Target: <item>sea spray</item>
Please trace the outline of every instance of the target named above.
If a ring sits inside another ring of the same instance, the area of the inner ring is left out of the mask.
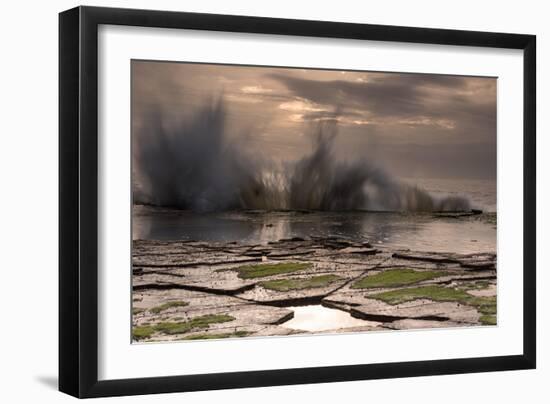
[[[337,138],[337,123],[333,121],[319,123],[308,130],[314,145],[311,153],[294,163],[277,163],[251,155],[227,139],[226,109],[224,102],[222,98],[206,106],[189,120],[178,119],[174,122],[163,120],[160,109],[153,109],[147,115],[143,125],[134,130],[133,156],[135,181],[133,202],[158,206],[167,206],[198,211],[216,211],[240,209],[283,210],[318,210],[335,211],[358,210],[407,211],[425,212],[438,211],[463,211],[471,209],[469,200],[463,197],[436,198],[420,188],[400,183],[380,168],[363,159],[340,161],[334,156],[333,145]]]

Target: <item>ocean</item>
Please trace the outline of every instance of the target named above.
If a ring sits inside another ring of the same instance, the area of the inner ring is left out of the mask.
[[[408,248],[420,251],[449,251],[459,253],[496,252],[496,189],[494,182],[479,180],[472,181],[458,180],[428,180],[408,181],[408,184],[421,186],[436,197],[458,195],[469,197],[472,208],[483,210],[483,214],[460,218],[430,213],[380,212],[353,211],[341,212],[313,211],[270,211],[254,210],[199,213],[190,211],[134,205],[133,212],[132,230],[134,239],[185,240],[236,242],[260,244],[292,237],[338,237],[351,240],[367,241],[374,245],[396,248]]]
[[[410,185],[415,185],[426,190],[432,195],[437,197],[452,196],[466,196],[470,201],[472,208],[483,210],[485,212],[495,213],[497,208],[496,204],[497,198],[497,193],[496,180],[474,179],[447,179],[405,178],[401,178],[402,181]]]

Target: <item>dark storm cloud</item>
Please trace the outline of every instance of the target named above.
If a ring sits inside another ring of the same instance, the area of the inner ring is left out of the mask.
[[[320,111],[310,112],[302,114],[304,120],[311,120],[313,121],[329,119],[337,120],[344,116],[350,118],[359,118],[363,116],[360,113],[350,112],[349,111],[345,112],[340,109],[342,108],[335,108],[335,110]]]
[[[396,83],[390,82],[383,85],[376,83],[353,82],[338,80],[321,82],[321,81],[293,77],[278,74],[271,77],[285,84],[294,95],[304,98],[319,104],[335,104],[358,107],[382,115],[412,113],[419,100],[419,95],[415,88],[408,86],[403,86]]]
[[[493,86],[485,86],[481,83],[476,87],[475,79],[457,76],[398,74],[378,74],[365,81],[334,80],[326,81],[297,77],[288,74],[274,73],[270,77],[284,84],[293,95],[320,105],[339,105],[341,116],[348,116],[353,111],[362,111],[366,120],[370,118],[371,123],[392,124],[400,123],[413,125],[419,123],[468,128],[474,125],[481,131],[476,135],[487,138],[494,135],[494,127],[496,123],[496,106]],[[475,94],[475,91],[482,92],[481,97]],[[352,117],[358,117],[355,112]]]

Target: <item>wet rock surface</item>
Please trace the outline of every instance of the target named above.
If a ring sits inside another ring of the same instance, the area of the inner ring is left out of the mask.
[[[308,239],[300,238],[285,239],[263,245],[215,242],[134,240],[133,245],[133,317],[133,340],[139,342],[209,339],[306,334],[311,332],[284,326],[294,316],[293,311],[284,307],[306,305],[320,305],[344,311],[356,318],[366,320],[365,325],[344,328],[332,323],[323,333],[492,325],[496,323],[496,255],[492,252],[472,254],[434,253],[374,248],[367,242],[356,242],[336,237]]]

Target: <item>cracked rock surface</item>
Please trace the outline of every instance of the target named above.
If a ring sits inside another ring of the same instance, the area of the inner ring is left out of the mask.
[[[318,305],[342,311],[358,319],[366,320],[364,326],[342,328],[337,324],[330,324],[323,333],[492,325],[496,324],[496,254],[490,252],[473,254],[433,253],[404,250],[374,249],[367,241],[360,243],[334,237],[308,239],[296,238],[282,240],[264,245],[212,242],[134,240],[132,253],[133,271],[132,333],[134,341],[143,342],[305,334],[314,332],[286,327],[285,323],[295,315],[290,306]]]

